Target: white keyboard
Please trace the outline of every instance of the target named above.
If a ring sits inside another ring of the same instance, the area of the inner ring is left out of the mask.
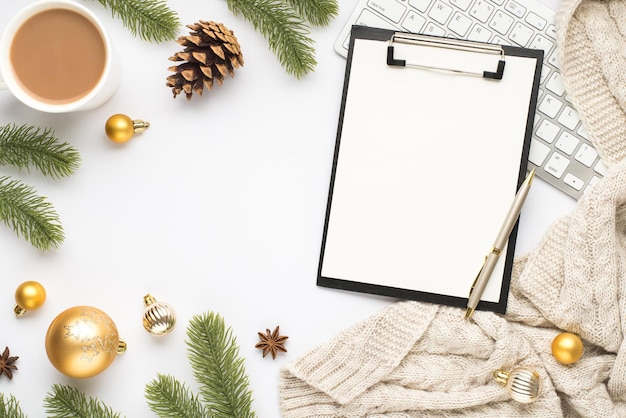
[[[347,54],[351,25],[359,25],[500,44],[520,46],[545,51],[544,60],[529,158],[529,168],[537,167],[536,174],[565,193],[577,199],[606,173],[606,169],[589,139],[572,104],[568,100],[558,68],[554,24],[555,12],[536,0],[458,0],[360,0],[335,42],[335,50],[345,58]]]

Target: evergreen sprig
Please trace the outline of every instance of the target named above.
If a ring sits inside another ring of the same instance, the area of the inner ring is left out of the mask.
[[[300,78],[313,71],[317,63],[314,54],[313,40],[309,36],[309,30],[303,19],[283,0],[227,0],[229,10],[236,16],[240,14],[254,26],[255,30],[259,31],[268,41],[270,49],[277,57],[283,68],[290,74]]]
[[[123,25],[129,29],[133,35],[138,36],[143,40],[149,41],[160,42],[176,39],[180,26],[180,21],[176,12],[170,9],[165,1],[157,0],[96,0],[104,6],[110,9],[113,17],[117,17],[121,19]]]
[[[77,389],[67,385],[54,384],[44,400],[44,406],[49,418],[119,418],[122,416],[113,410],[102,402],[95,398],[88,397]]]
[[[26,418],[26,416],[21,410],[19,403],[16,398],[11,394],[7,399],[4,394],[0,393],[0,417],[5,418]]]
[[[59,247],[64,240],[64,236],[58,215],[52,205],[43,197],[38,196],[33,188],[7,176],[0,176],[0,221],[13,229],[17,235],[23,237],[35,247],[42,250]]]
[[[203,315],[195,315],[190,322],[187,331],[187,342],[189,358],[195,378],[200,385],[200,402],[184,384],[172,377],[160,375],[146,386],[146,395],[151,409],[161,417],[226,418],[236,417],[241,418],[255,417],[252,407],[252,394],[249,388],[249,381],[245,369],[243,359],[239,357],[239,349],[231,328],[226,328],[223,318],[217,314],[210,312]]]
[[[51,129],[43,129],[33,126],[8,124],[10,125],[0,126],[0,165],[11,165],[23,169],[35,168],[43,174],[55,178],[64,177],[74,173],[80,165],[80,156],[78,151],[67,143],[61,143],[55,136]]]
[[[189,388],[174,377],[169,375],[158,374],[157,378],[150,382],[146,386],[146,397],[151,410],[156,413],[159,417],[174,418],[182,417],[191,418],[201,418],[209,416],[197,396],[194,395]]]
[[[339,9],[338,4],[336,0],[286,0],[294,9],[298,13],[315,26],[327,26],[333,18],[337,16]]]

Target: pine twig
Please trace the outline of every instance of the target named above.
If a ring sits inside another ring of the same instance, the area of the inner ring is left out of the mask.
[[[102,402],[94,398],[88,398],[85,394],[74,388],[66,385],[54,384],[44,400],[44,405],[49,418],[121,418],[120,414],[115,412],[109,407]]]
[[[26,418],[26,416],[21,410],[19,403],[16,398],[12,394],[6,399],[4,394],[0,393],[0,417],[7,418]]]
[[[231,328],[226,328],[223,318],[217,314],[210,312],[203,315],[197,315],[192,318],[187,330],[189,359],[194,371],[194,376],[200,384],[200,394],[211,417],[243,417],[247,418],[256,416],[252,410],[252,394],[249,388],[249,381],[245,370],[243,358],[239,357],[239,349]]]
[[[333,18],[337,16],[339,8],[337,0],[286,0],[294,9],[298,13],[315,26],[327,26]]]
[[[299,79],[313,71],[317,63],[314,56],[315,52],[313,41],[309,36],[309,31],[303,19],[283,0],[227,0],[228,9],[236,16],[240,14],[254,26],[255,30],[259,31],[268,41],[270,49],[277,57],[283,68],[290,74],[295,76]]]
[[[80,156],[78,151],[67,143],[61,143],[55,136],[51,129],[42,129],[32,126],[23,125],[19,126],[11,125],[0,126],[0,165],[10,165],[27,170],[32,166],[43,174],[55,178],[64,177],[74,173],[80,165]]]
[[[139,36],[142,40],[160,42],[176,39],[180,25],[180,21],[176,12],[170,9],[165,1],[161,0],[96,0],[111,10],[112,16],[120,18],[124,26],[128,28],[134,36]]]
[[[176,418],[180,417],[191,418],[204,418],[209,416],[198,399],[185,384],[168,375],[158,374],[157,378],[153,380],[146,385],[146,396],[150,409],[161,418]]]
[[[17,180],[13,180],[3,175],[0,179],[0,220],[13,229],[18,236],[22,236],[36,248],[44,250],[59,247],[64,240],[64,236],[58,215],[51,204],[42,197],[38,196],[33,188]]]

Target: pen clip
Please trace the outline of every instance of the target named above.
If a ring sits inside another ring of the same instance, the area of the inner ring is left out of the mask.
[[[474,280],[469,293],[469,297],[471,297],[477,283],[479,276],[480,278],[481,273],[483,270],[488,258],[488,256],[485,256],[485,258],[483,262],[483,264],[477,274],[475,280]]]

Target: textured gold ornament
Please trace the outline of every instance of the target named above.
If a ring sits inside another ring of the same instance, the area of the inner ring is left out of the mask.
[[[541,387],[540,377],[538,373],[532,369],[527,367],[518,367],[509,372],[501,370],[497,370],[493,374],[494,379],[499,383],[506,387],[512,399],[521,403],[532,403],[537,399],[540,393]]]
[[[56,369],[67,376],[77,378],[86,378],[95,376],[107,369],[118,354],[123,353],[126,349],[126,343],[120,340],[117,327],[109,316],[99,309],[89,306],[77,306],[68,309],[59,314],[51,323],[46,334],[45,347],[49,360]]]
[[[144,131],[149,128],[150,123],[142,120],[133,120],[125,114],[114,114],[106,121],[105,128],[107,137],[112,141],[118,143],[124,143],[128,141],[133,137],[135,133],[139,133]]]
[[[152,295],[148,294],[144,298],[144,303],[145,307],[143,317],[143,326],[151,334],[159,336],[170,333],[174,329],[176,322],[176,314],[174,309],[167,303],[157,301]]]
[[[46,299],[46,292],[44,287],[39,283],[35,281],[27,281],[20,284],[15,291],[15,295],[16,305],[14,309],[15,317],[21,317],[28,311],[36,310],[44,304]]]
[[[582,357],[584,350],[583,344],[580,338],[574,334],[565,332],[557,335],[554,339],[551,346],[552,354],[556,360],[564,364],[571,364],[576,362]]]

